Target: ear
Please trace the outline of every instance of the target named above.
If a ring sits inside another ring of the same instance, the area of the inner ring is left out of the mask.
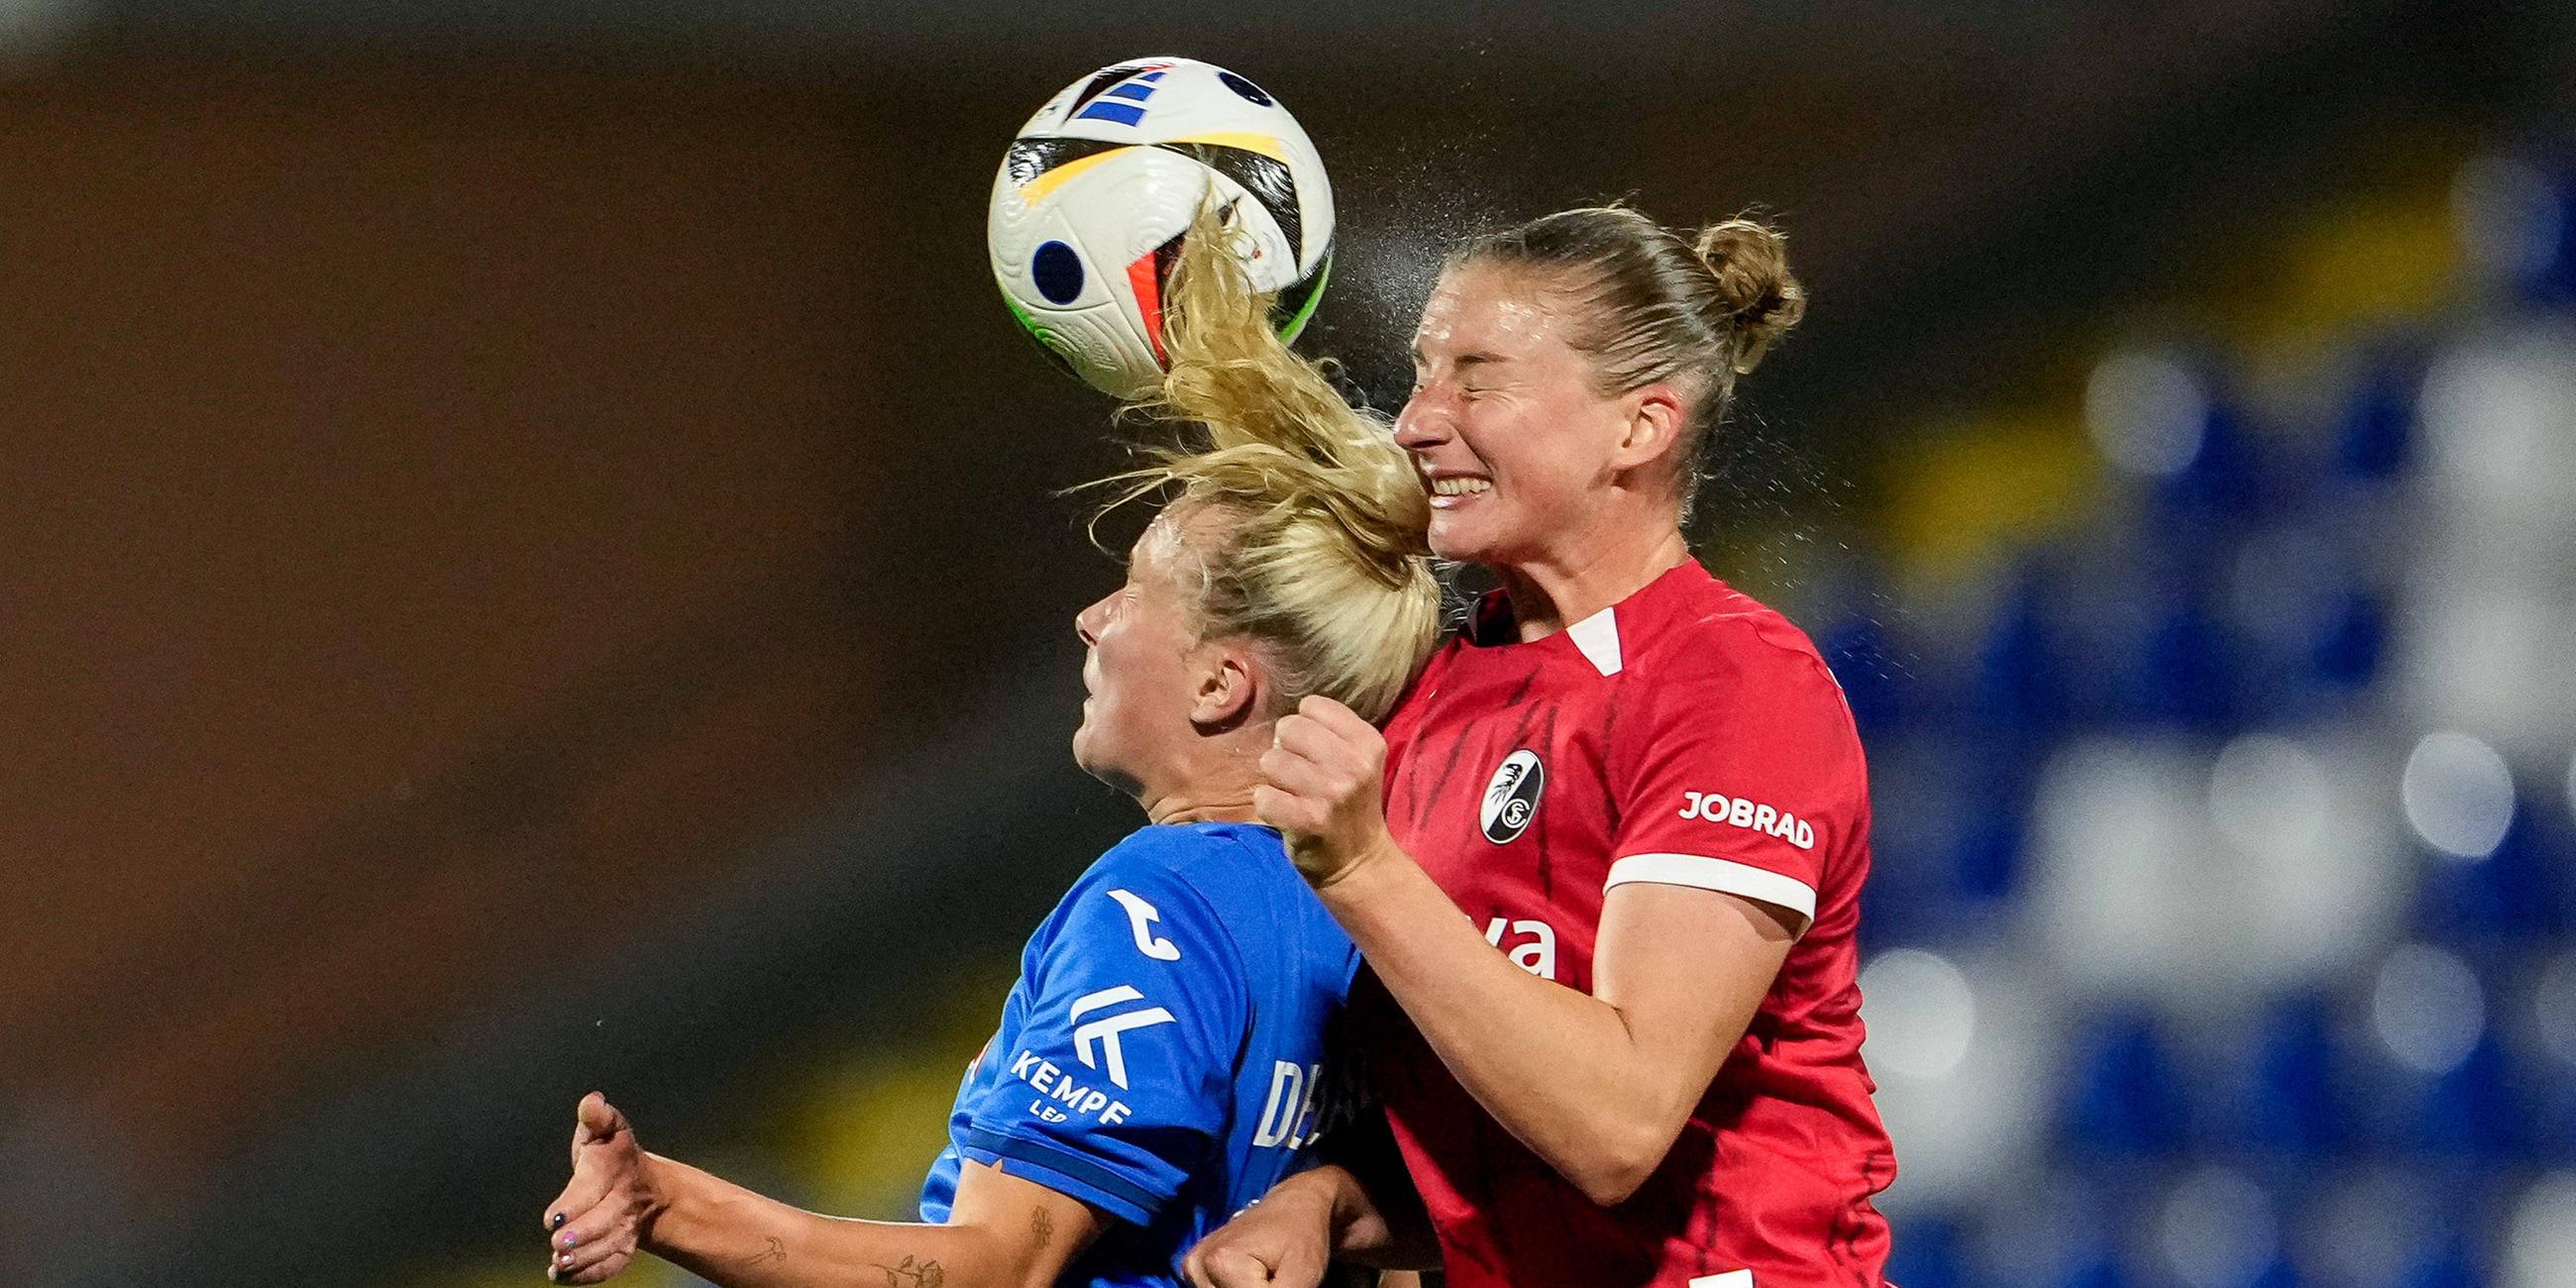
[[[1262,682],[1249,652],[1238,647],[1224,646],[1215,649],[1205,669],[1200,672],[1189,715],[1193,724],[1201,733],[1221,733],[1241,725],[1259,710]]]
[[[1687,408],[1679,393],[1671,384],[1658,382],[1637,388],[1625,396],[1624,432],[1613,462],[1614,469],[1629,470],[1652,464],[1678,449],[1687,421]]]

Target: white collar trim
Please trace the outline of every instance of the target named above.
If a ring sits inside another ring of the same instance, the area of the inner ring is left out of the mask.
[[[1613,608],[1605,608],[1565,629],[1585,657],[1604,678],[1616,675],[1623,669],[1620,641]]]

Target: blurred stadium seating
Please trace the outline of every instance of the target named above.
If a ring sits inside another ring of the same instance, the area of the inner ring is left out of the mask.
[[[1864,948],[1870,1052],[1904,1172],[1887,1196],[1905,1288],[2568,1288],[2576,1279],[2576,180],[2569,152],[2576,14],[2560,6],[2249,0],[2024,5],[1639,7],[1632,25],[1339,0],[1182,27],[1168,10],[742,4],[458,6],[439,0],[30,0],[1,8],[0,174],[25,200],[9,224],[17,321],[0,335],[12,413],[0,752],[13,771],[0,865],[0,1281],[49,1288],[134,1283],[524,1285],[574,1097],[605,1083],[658,1146],[800,1203],[859,1216],[907,1212],[959,1070],[984,1038],[1026,927],[1129,813],[1061,763],[1072,610],[1104,568],[1044,491],[1115,468],[1093,401],[1050,376],[983,292],[974,228],[997,137],[1077,64],[1166,46],[1293,69],[1353,230],[1314,338],[1382,402],[1438,242],[1489,215],[1623,192],[1677,220],[1773,202],[1818,307],[1757,380],[1704,517],[1709,562],[1808,626],[1843,681],[1871,752],[1879,836]],[[647,1261],[626,1282],[672,1288],[688,1278]]]
[[[2571,1283],[2576,1157],[2569,1138],[2571,897],[2576,889],[2576,317],[2576,176],[2557,155],[2502,150],[2376,208],[2313,215],[2287,260],[2241,280],[2194,285],[2191,312],[2240,324],[2144,328],[2095,353],[2062,418],[2093,455],[1987,453],[1898,482],[1897,510],[1923,525],[1991,490],[2027,495],[2030,471],[2078,472],[2043,489],[2074,502],[2041,529],[1910,569],[1895,614],[1866,602],[1823,630],[1873,746],[1881,827],[1865,1015],[1904,1174],[1885,1200],[1900,1229],[1894,1278],[1905,1285],[2538,1285]]]

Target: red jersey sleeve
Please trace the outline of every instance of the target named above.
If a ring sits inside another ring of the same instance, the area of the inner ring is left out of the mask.
[[[1714,643],[1720,656],[1652,686],[1640,726],[1621,730],[1627,749],[1614,845],[1605,889],[1636,881],[1714,889],[1785,909],[1797,916],[1801,935],[1815,917],[1829,856],[1840,852],[1866,824],[1866,778],[1857,736],[1840,688],[1818,658],[1762,640],[1739,637]]]

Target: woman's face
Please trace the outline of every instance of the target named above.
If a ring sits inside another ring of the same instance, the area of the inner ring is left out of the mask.
[[[1396,423],[1398,442],[1414,455],[1432,493],[1431,547],[1440,557],[1494,565],[1531,561],[1581,531],[1595,491],[1610,479],[1627,426],[1631,399],[1597,393],[1591,361],[1567,342],[1577,305],[1547,276],[1509,265],[1469,262],[1443,275],[1425,308],[1415,341],[1416,387]]]
[[[1167,508],[1137,540],[1131,552],[1124,584],[1077,614],[1076,629],[1085,646],[1083,719],[1072,740],[1076,763],[1088,773],[1132,795],[1171,787],[1164,780],[1194,735],[1192,718],[1215,646],[1201,641],[1194,589],[1199,569],[1187,512]]]

